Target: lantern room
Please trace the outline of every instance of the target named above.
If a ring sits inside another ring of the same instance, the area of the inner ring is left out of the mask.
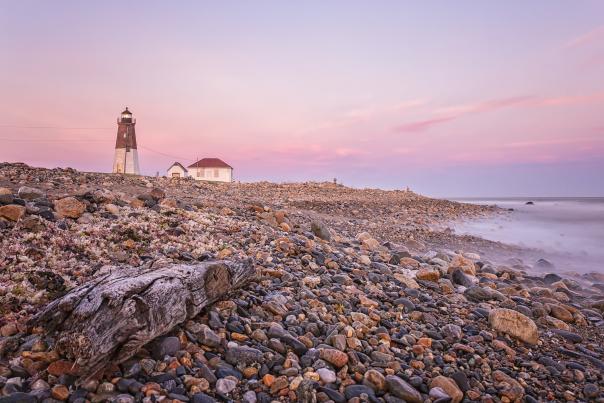
[[[130,112],[127,106],[126,109],[121,113],[120,118],[120,122],[123,123],[133,123],[132,112]]]

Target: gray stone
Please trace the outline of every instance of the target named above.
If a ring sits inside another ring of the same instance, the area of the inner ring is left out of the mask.
[[[128,394],[119,394],[113,399],[112,403],[133,403],[135,402],[135,398],[132,396]]]
[[[220,378],[216,383],[216,392],[225,395],[229,393],[234,390],[237,385],[237,381],[233,379],[229,378]]]
[[[206,325],[203,325],[200,332],[197,335],[201,343],[209,347],[216,347],[220,346],[221,340],[220,336],[217,335],[211,328]]]
[[[456,341],[460,340],[463,336],[463,333],[462,328],[454,324],[446,324],[441,330],[441,331],[444,337],[452,339]]]
[[[215,403],[216,401],[214,398],[204,393],[197,393],[192,396],[191,401],[193,403]]]
[[[370,398],[375,398],[375,392],[370,387],[363,385],[350,385],[345,388],[344,393],[346,399],[348,400],[352,399],[356,397],[360,397],[362,394],[366,395]]]
[[[471,301],[483,301],[496,300],[501,301],[505,300],[505,296],[499,292],[488,287],[472,286],[464,291],[464,295]]]
[[[254,348],[243,346],[239,346],[235,347],[229,347],[226,352],[225,356],[225,360],[232,365],[236,365],[240,364],[249,365],[255,363],[260,363],[264,362],[264,357],[262,352]]]
[[[464,273],[462,269],[458,268],[455,268],[451,274],[451,280],[454,284],[461,285],[465,287],[470,287],[474,285],[474,282],[471,277]]]
[[[243,396],[243,402],[246,403],[256,403],[257,401],[256,392],[252,391],[247,391]]]
[[[45,193],[41,190],[34,188],[25,186],[21,186],[23,187],[19,188],[18,193],[19,198],[26,200],[32,200],[40,198],[45,196]]]
[[[597,398],[600,393],[599,387],[597,385],[590,383],[589,383],[584,386],[583,391],[583,392],[587,398]]]
[[[151,343],[151,354],[154,359],[159,360],[163,359],[166,355],[170,356],[174,356],[181,348],[180,341],[177,337],[172,336],[168,337],[164,337],[157,339]]]
[[[36,403],[37,401],[36,397],[33,395],[21,392],[17,392],[7,396],[0,397],[0,403]]]
[[[331,235],[328,228],[325,223],[324,223],[320,221],[312,221],[311,224],[311,230],[315,236],[316,236],[321,239],[329,241],[331,239]]]
[[[405,381],[399,377],[394,375],[389,375],[385,377],[388,391],[393,395],[406,401],[412,403],[422,403],[423,401],[422,397],[419,391]]]

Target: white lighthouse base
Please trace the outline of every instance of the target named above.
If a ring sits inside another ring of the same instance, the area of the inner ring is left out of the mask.
[[[118,173],[140,175],[138,156],[137,149],[117,148],[119,149],[115,149],[115,154],[113,168],[113,173]]]

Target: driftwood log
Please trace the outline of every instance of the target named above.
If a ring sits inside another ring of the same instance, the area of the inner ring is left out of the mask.
[[[51,303],[41,312],[31,319],[30,325],[41,327],[48,332],[57,334],[56,349],[75,363],[74,368],[82,379],[87,379],[112,364],[118,364],[130,358],[143,346],[157,337],[167,333],[177,325],[199,314],[202,309],[242,285],[256,274],[250,261],[238,262],[211,261],[193,265],[176,265],[160,268],[113,267],[105,269],[89,282],[78,287]]]

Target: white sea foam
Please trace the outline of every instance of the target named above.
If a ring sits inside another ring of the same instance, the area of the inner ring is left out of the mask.
[[[455,231],[460,234],[472,234],[486,239],[542,250],[545,258],[564,262],[566,267],[572,261],[572,268],[577,270],[604,272],[604,198],[493,198],[489,199],[455,199],[459,201],[469,203],[495,205],[505,209],[514,209],[507,213],[489,218],[469,221],[454,224]],[[531,201],[535,204],[526,204]]]

